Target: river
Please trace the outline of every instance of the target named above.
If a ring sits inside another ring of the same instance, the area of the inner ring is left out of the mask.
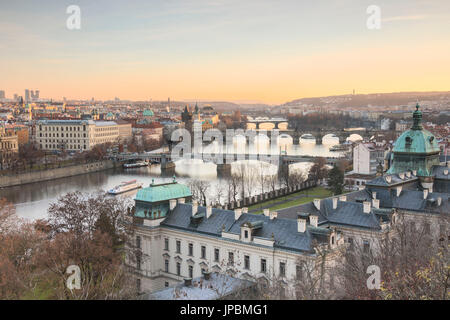
[[[5,198],[15,205],[18,216],[33,220],[47,217],[47,210],[50,204],[66,193],[78,190],[84,192],[94,192],[100,190],[107,190],[125,181],[136,179],[148,186],[154,178],[156,183],[173,180],[171,177],[162,177],[159,165],[124,170],[120,169],[114,169],[82,175],[36,183],[0,189],[0,198]],[[178,182],[187,184],[193,179],[207,180],[211,182],[208,192],[213,199],[218,189],[224,188],[224,181],[217,178],[216,165],[211,163],[204,163],[199,159],[181,160],[176,162],[175,174]],[[316,156],[340,156],[338,152],[330,152],[328,148],[337,143],[333,138],[317,146],[314,141],[303,141],[298,145],[293,145],[288,140],[287,144],[279,140],[279,149],[286,150],[288,154]],[[232,164],[232,171],[236,170],[243,163],[248,169],[252,168],[257,172],[262,172],[267,175],[271,175],[277,172],[277,166],[252,160],[254,161],[241,161]],[[312,163],[303,163],[291,164],[290,169],[307,172]],[[136,191],[124,195],[128,197],[134,197]],[[259,188],[255,185],[255,195]]]

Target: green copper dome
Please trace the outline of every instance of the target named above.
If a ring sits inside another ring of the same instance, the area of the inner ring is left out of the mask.
[[[440,148],[433,134],[422,127],[422,114],[420,110],[420,106],[417,103],[416,108],[413,114],[413,125],[410,130],[408,130],[401,134],[394,144],[393,153],[393,164],[387,173],[400,173],[409,170],[416,170],[419,176],[431,176],[431,166],[439,164],[439,158]]]
[[[154,112],[152,110],[146,109],[145,111],[144,109],[143,116],[154,116]]]
[[[397,140],[394,145],[393,152],[396,153],[417,153],[426,154],[440,152],[440,149],[434,136],[432,133],[424,129],[423,128],[421,123],[422,115],[421,111],[419,110],[419,106],[417,103],[416,110],[413,114],[414,123],[410,130],[404,132]]]

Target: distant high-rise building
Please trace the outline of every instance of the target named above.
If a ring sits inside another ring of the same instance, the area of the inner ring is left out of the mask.
[[[0,99],[5,99],[5,91],[4,90],[0,90]]]
[[[30,94],[29,89],[25,89],[25,100],[27,103],[30,99]]]

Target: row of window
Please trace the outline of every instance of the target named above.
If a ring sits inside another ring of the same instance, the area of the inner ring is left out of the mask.
[[[51,134],[52,133],[46,134],[48,133],[43,134],[42,131],[39,136],[42,137],[59,137],[59,133],[55,133]],[[68,133],[67,132],[66,137],[77,137],[81,137],[80,133],[76,134],[74,132],[73,136],[72,135],[72,133]],[[86,133],[83,133],[83,137],[86,138]],[[64,137],[64,133],[61,133],[61,137]]]
[[[263,274],[267,272],[267,260],[261,257],[260,264],[260,270]],[[285,276],[286,268],[286,262],[280,262],[279,266],[279,270],[280,276]],[[250,270],[250,255],[244,255],[244,269]],[[214,262],[219,262],[220,258],[220,248],[214,248]],[[233,266],[234,262],[234,252],[229,251],[228,254],[228,264]],[[206,246],[202,245],[200,252],[200,258],[206,259]],[[194,256],[193,243],[188,243],[188,256]],[[181,254],[181,241],[176,239],[176,253]],[[164,238],[164,250],[169,251],[169,238]],[[169,260],[165,260],[166,267],[165,269],[167,273]],[[140,237],[138,243],[140,249]],[[177,265],[181,263],[178,262]]]
[[[81,131],[81,127],[80,126],[74,127],[68,127],[60,126],[62,127],[54,126],[44,126],[40,125],[39,128],[40,131]],[[83,131],[86,131],[86,125],[83,125]],[[66,130],[63,129],[66,128]]]
[[[61,149],[65,147],[66,149],[70,150],[74,150],[81,149],[81,145],[75,145],[67,144],[69,145],[57,144],[44,144],[46,145],[40,144],[40,148],[43,149],[45,145],[45,149]],[[83,145],[83,149],[85,150],[87,149],[86,145]]]

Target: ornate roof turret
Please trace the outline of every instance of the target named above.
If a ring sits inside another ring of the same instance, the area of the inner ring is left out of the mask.
[[[413,130],[422,130],[423,128],[421,123],[422,119],[422,112],[420,111],[420,107],[418,103],[416,105],[416,109],[413,114],[413,126],[410,128]]]
[[[408,130],[401,134],[394,144],[393,153],[393,162],[388,171],[388,174],[405,172],[409,170],[417,170],[419,176],[432,176],[432,165],[439,165],[439,158],[440,148],[433,134],[423,128],[421,123],[422,119],[422,114],[418,103],[413,114],[413,125],[410,130]]]

